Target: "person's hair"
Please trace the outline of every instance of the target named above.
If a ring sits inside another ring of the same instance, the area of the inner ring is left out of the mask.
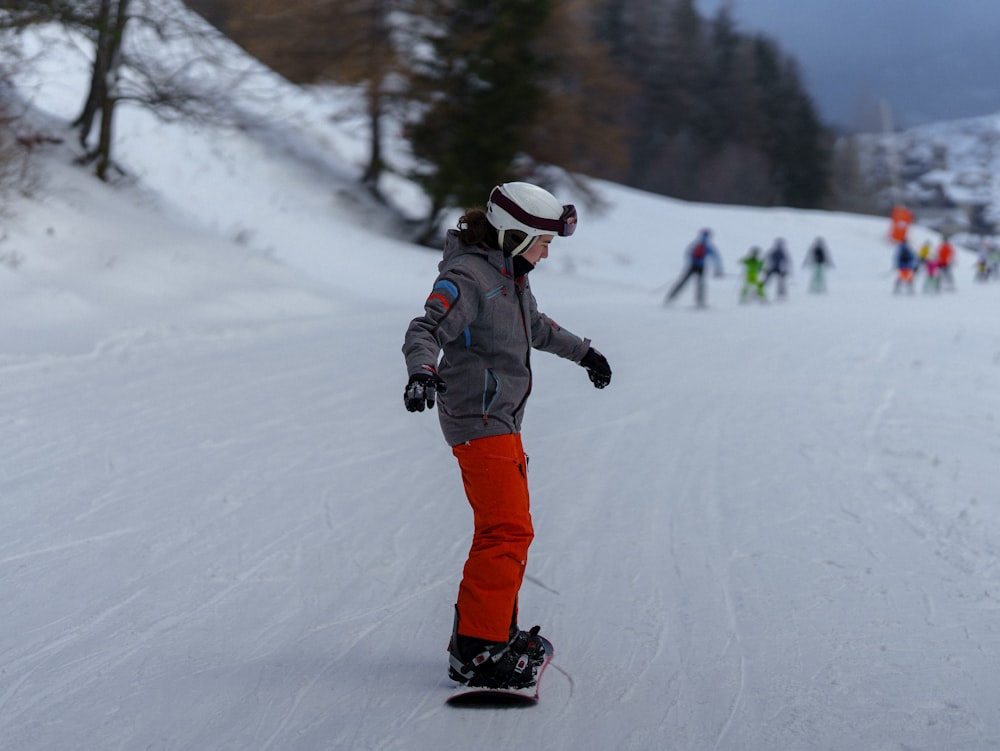
[[[498,231],[488,222],[485,210],[479,207],[467,209],[458,221],[459,237],[462,242],[468,245],[476,245],[483,244],[493,248],[499,248]],[[504,245],[509,247],[505,253],[516,247],[520,241],[524,239],[525,234],[517,231],[508,231],[505,235]],[[519,235],[515,242],[512,235]]]

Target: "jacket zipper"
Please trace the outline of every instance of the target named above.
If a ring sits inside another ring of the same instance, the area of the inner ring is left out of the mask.
[[[527,345],[526,350],[525,364],[528,372],[528,384],[524,396],[514,409],[513,414],[521,410],[531,392],[532,384],[532,374],[530,362],[531,350],[531,338],[524,310],[524,303],[523,290],[518,284],[513,275],[511,259],[506,258],[503,273],[512,281],[517,299],[518,309]],[[487,369],[487,377],[492,377],[498,388],[490,402],[486,403],[484,390],[484,401],[483,426],[487,427],[489,420],[489,408],[496,399],[500,391],[499,379],[493,374],[492,369]],[[499,290],[493,290],[487,294],[489,298],[495,296]],[[507,289],[505,284],[501,291],[502,296],[507,296]]]

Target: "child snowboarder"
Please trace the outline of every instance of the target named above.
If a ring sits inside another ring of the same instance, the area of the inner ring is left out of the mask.
[[[560,204],[551,193],[531,183],[511,182],[494,187],[486,207],[469,209],[447,236],[438,275],[421,315],[409,323],[403,347],[409,380],[404,389],[405,409],[418,413],[438,405],[439,425],[459,464],[466,496],[473,510],[474,532],[457,598],[449,660],[449,677],[470,687],[521,688],[535,685],[535,671],[545,652],[535,630],[521,631],[517,624],[517,601],[533,534],[525,457],[519,430],[532,381],[530,350],[546,351],[581,365],[597,389],[609,385],[612,373],[606,359],[585,340],[562,328],[538,310],[527,277],[538,262],[547,257],[552,239],[572,235],[578,218],[574,206]]]

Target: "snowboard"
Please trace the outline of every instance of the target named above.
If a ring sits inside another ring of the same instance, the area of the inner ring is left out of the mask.
[[[544,657],[536,672],[534,685],[523,688],[495,688],[473,687],[461,685],[455,688],[446,701],[450,706],[476,708],[506,708],[534,706],[539,701],[539,687],[542,676],[554,653],[553,645],[547,638],[539,637],[544,649]]]

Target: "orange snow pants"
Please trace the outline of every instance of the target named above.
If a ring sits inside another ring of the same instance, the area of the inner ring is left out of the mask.
[[[507,642],[512,619],[516,621],[517,597],[525,571],[528,549],[533,538],[527,479],[527,462],[519,434],[507,434],[474,440],[452,447],[460,467],[465,491],[474,515],[474,535],[459,590],[457,605],[459,619],[458,634],[494,642]]]

